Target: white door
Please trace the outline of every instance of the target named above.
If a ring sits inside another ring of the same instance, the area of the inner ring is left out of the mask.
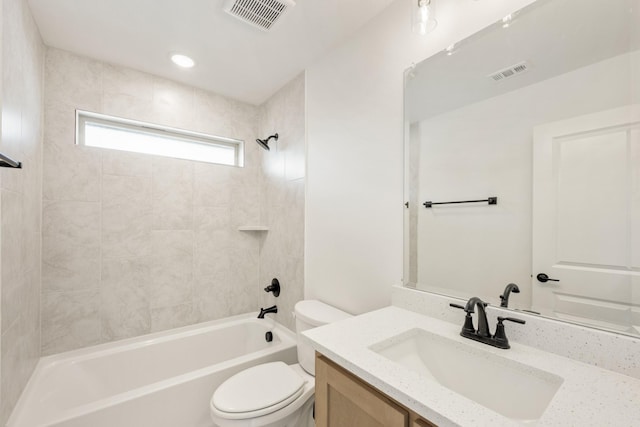
[[[640,104],[542,125],[534,129],[533,163],[533,248],[532,295],[533,309],[547,315],[627,332],[640,332],[640,152]],[[536,278],[541,272],[558,281],[542,282]]]

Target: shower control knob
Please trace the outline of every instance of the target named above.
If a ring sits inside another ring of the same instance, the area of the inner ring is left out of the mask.
[[[547,274],[543,273],[539,273],[536,277],[539,282],[544,283],[549,282],[547,281],[559,282],[559,280],[550,278]]]
[[[264,287],[265,292],[272,292],[275,297],[278,297],[280,293],[280,286],[279,282],[277,278],[273,278],[271,284],[265,288]]]

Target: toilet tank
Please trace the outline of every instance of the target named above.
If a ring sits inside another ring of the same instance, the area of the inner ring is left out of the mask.
[[[353,316],[336,308],[316,300],[304,300],[299,302],[295,306],[295,310],[298,360],[303,369],[312,375],[315,375],[315,354],[314,349],[303,340],[301,336],[301,332],[313,328],[348,318]]]

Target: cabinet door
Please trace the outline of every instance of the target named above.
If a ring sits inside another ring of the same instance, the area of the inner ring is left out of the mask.
[[[409,415],[407,410],[396,404],[373,388],[327,359],[323,356],[316,355],[316,396],[315,405],[316,427],[408,427]]]

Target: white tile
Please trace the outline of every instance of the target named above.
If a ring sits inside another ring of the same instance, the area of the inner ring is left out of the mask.
[[[151,248],[151,215],[152,209],[151,178],[113,175],[103,175],[102,225],[102,257],[127,257],[149,255]]]
[[[92,289],[72,292],[44,292],[42,298],[42,354],[47,355],[100,343],[99,294],[97,287]]]
[[[152,231],[151,280],[149,288],[150,303],[152,308],[156,308],[177,305],[191,301],[193,294],[193,231]]]
[[[45,202],[43,214],[43,244],[42,285],[44,291],[65,290],[77,290],[97,287],[100,275],[100,202],[62,202]]]
[[[231,200],[232,186],[232,167],[220,165],[201,163],[196,163],[194,175],[194,206],[229,206]]]
[[[104,150],[102,154],[102,168],[103,174],[129,176],[135,176],[152,178],[152,162],[153,156],[143,154],[133,153],[115,150]]]
[[[44,165],[43,198],[47,200],[90,201],[100,201],[101,156],[100,151],[74,145],[63,146],[50,144],[44,146]]]
[[[103,63],[54,48],[47,48],[45,70],[47,82],[45,96],[48,101],[54,101],[81,109],[97,112],[101,109],[103,88],[102,79]]]
[[[157,158],[153,158],[153,210],[152,214],[153,230],[180,230],[191,229],[193,224],[192,206],[193,202],[193,162],[182,160]]]
[[[107,258],[103,260],[102,275],[100,286],[100,301],[101,341],[107,341],[136,336],[151,332],[151,314],[148,293],[150,277],[150,258],[121,258],[111,259]]]
[[[180,327],[195,323],[198,321],[198,316],[191,302],[165,307],[151,309],[151,331],[155,332]]]

